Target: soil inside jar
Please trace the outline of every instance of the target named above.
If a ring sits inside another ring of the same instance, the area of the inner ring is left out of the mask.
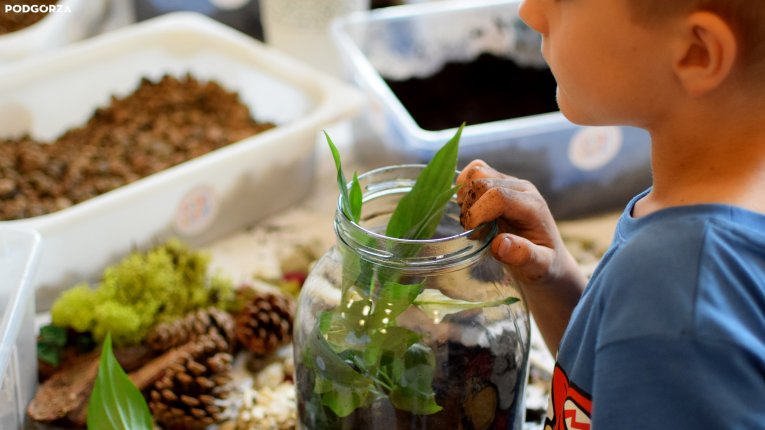
[[[558,111],[555,94],[557,85],[550,70],[545,68],[521,67],[511,59],[484,53],[470,63],[447,62],[442,69],[429,77],[400,80],[383,78],[420,127],[427,130],[440,130],[457,127],[464,122],[469,125]]]
[[[14,12],[13,9],[6,11],[6,6],[22,7],[27,6],[44,6],[43,10],[47,10],[47,6],[56,5],[59,0],[0,0],[0,7],[3,13],[0,13],[0,35],[17,31],[30,26],[45,18],[50,13],[38,11],[36,12],[31,11],[27,12]]]
[[[144,78],[136,90],[123,98],[112,97],[110,105],[97,109],[85,125],[69,130],[52,142],[40,142],[27,135],[16,139],[0,139],[0,220],[22,219],[52,213],[89,199],[271,128],[275,125],[253,119],[249,107],[240,100],[238,93],[228,91],[215,81],[200,81],[189,75],[179,78],[168,75],[155,82]]]
[[[436,355],[436,371],[433,382],[436,401],[443,408],[440,412],[429,415],[415,415],[410,412],[396,409],[387,399],[381,399],[366,407],[357,409],[346,417],[338,417],[329,408],[321,406],[321,400],[313,393],[314,381],[312,370],[298,362],[296,369],[298,397],[308,401],[299,401],[298,412],[304,429],[321,430],[347,429],[424,430],[428,429],[443,430],[448,429],[471,430],[500,430],[519,429],[523,419],[523,389],[526,376],[526,363],[521,363],[514,354],[497,355],[488,348],[477,346],[467,346],[452,340],[431,345]],[[499,337],[516,337],[515,332],[504,331]],[[310,415],[314,420],[306,420]]]

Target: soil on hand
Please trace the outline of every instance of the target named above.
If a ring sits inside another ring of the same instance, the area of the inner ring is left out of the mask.
[[[113,97],[109,106],[97,109],[85,126],[69,130],[52,142],[39,142],[28,136],[17,139],[0,139],[0,220],[22,219],[54,212],[84,201],[139,179],[271,128],[273,124],[259,122],[252,118],[247,106],[240,101],[237,93],[227,91],[215,82],[203,82],[189,76],[180,79],[166,75],[158,83],[143,79],[138,89],[124,98]]]
[[[511,59],[488,54],[481,54],[477,59],[466,63],[446,63],[442,69],[429,77],[400,80],[384,79],[420,127],[427,130],[440,130],[457,127],[464,122],[469,125],[558,111],[555,94],[557,85],[551,72],[545,68],[521,67]]]
[[[3,10],[0,14],[0,35],[17,31],[30,26],[45,18],[50,13],[44,12],[22,12],[6,11],[6,5],[11,6],[30,6],[34,5],[43,6],[48,6],[57,4],[59,0],[0,0],[0,10]]]

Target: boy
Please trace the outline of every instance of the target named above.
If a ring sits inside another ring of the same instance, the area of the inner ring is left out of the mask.
[[[530,183],[497,172],[481,161],[474,161],[461,172],[459,199],[466,229],[497,219],[502,231],[491,243],[494,256],[505,263],[522,289],[549,349],[558,352],[546,429],[706,429],[765,429],[765,115],[765,3],[761,0],[524,0],[520,10],[521,17],[543,36],[543,53],[557,81],[559,109],[573,122],[589,125],[623,124],[646,128],[652,135],[653,187],[631,200],[619,221],[614,240],[585,290],[585,281],[564,245],[543,199]]]

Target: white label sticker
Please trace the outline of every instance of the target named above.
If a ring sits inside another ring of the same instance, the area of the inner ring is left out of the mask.
[[[175,222],[175,227],[179,234],[186,236],[192,236],[200,233],[210,226],[217,216],[219,209],[219,200],[217,195],[211,187],[207,186],[200,186],[189,191],[181,200],[176,211]]]
[[[586,127],[575,133],[570,142],[568,153],[571,163],[576,167],[583,170],[594,170],[603,167],[615,158],[621,147],[623,139],[622,130],[618,127]]]

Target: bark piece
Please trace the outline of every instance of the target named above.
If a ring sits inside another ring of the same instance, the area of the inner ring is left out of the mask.
[[[52,376],[39,387],[27,410],[30,417],[34,420],[40,422],[54,422],[65,417],[87,400],[98,370],[99,363],[100,349],[83,356],[71,366],[61,370]]]

